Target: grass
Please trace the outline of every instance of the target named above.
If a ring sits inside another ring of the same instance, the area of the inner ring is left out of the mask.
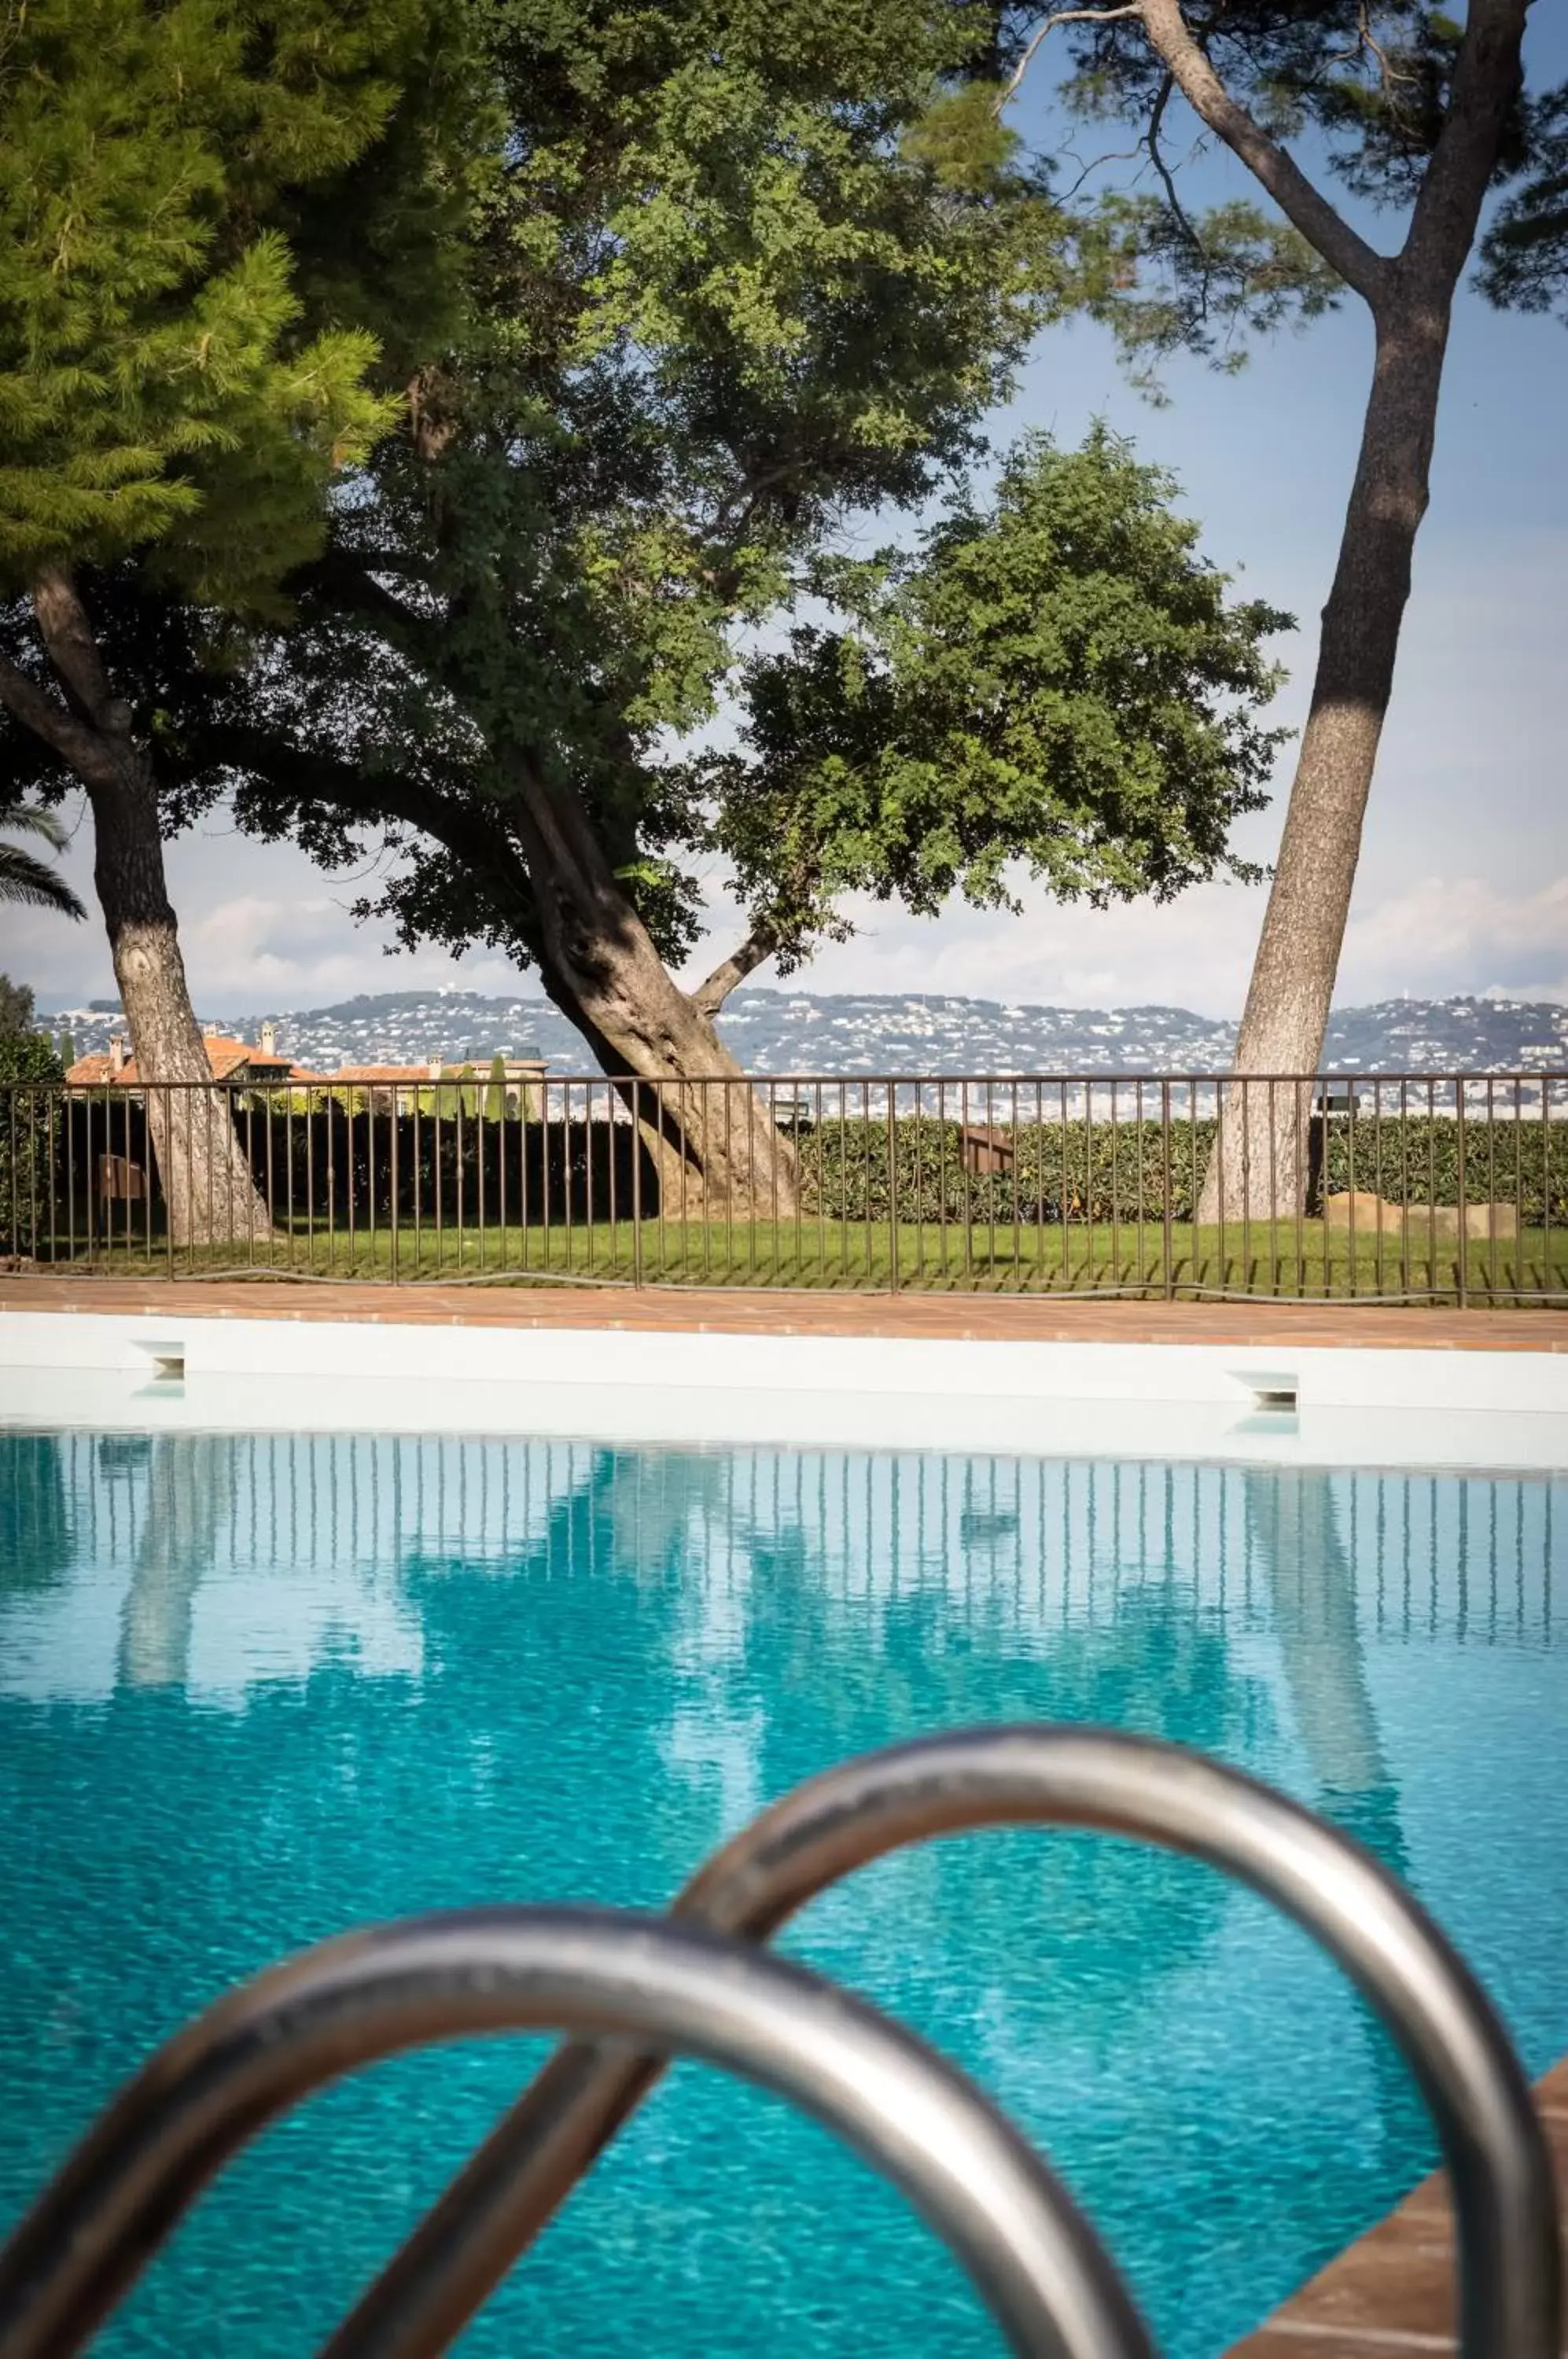
[[[636,1239],[630,1223],[423,1229],[297,1227],[249,1246],[173,1249],[157,1233],[97,1247],[90,1266],[106,1272],[197,1276],[238,1270],[278,1277],[520,1282],[534,1278],[670,1285],[1023,1293],[1236,1294],[1263,1298],[1468,1299],[1511,1303],[1568,1297],[1568,1227],[1524,1232],[1517,1240],[1470,1240],[1465,1248],[1421,1235],[1356,1237],[1310,1221],[1217,1228],[1144,1223],[1043,1226],[900,1224],[895,1236],[887,1226],[802,1219],[797,1223],[648,1223]],[[84,1268],[88,1257],[60,1253],[51,1266]]]

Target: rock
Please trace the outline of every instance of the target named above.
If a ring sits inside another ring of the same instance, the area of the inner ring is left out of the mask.
[[[1402,1207],[1370,1191],[1354,1190],[1328,1196],[1324,1209],[1324,1221],[1329,1227],[1348,1229],[1353,1223],[1357,1235],[1394,1233],[1442,1241],[1457,1241],[1460,1233],[1458,1207],[1411,1203]],[[1519,1226],[1517,1206],[1505,1201],[1496,1201],[1466,1204],[1464,1216],[1465,1238],[1481,1243],[1517,1239]]]

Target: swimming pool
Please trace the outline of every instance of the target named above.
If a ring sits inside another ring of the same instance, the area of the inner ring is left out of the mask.
[[[0,1430],[0,1854],[9,1958],[0,1996],[0,2217],[19,2209],[110,2091],[158,2039],[233,1979],[350,1922],[492,1897],[661,1903],[716,1840],[798,1778],[848,1753],[942,1725],[1028,1716],[1099,1720],[1192,1743],[1277,1781],[1350,1828],[1409,1876],[1487,1981],[1534,2071],[1568,2049],[1568,1730],[1555,1584],[1568,1571],[1568,1483],[1551,1479],[795,1450],[680,1451],[517,1440]],[[807,1912],[788,1943],[920,2027],[982,2078],[1060,2165],[1104,2229],[1169,2351],[1215,2354],[1430,2166],[1425,2122],[1389,2049],[1304,1939],[1198,1866],[1080,1835],[969,1836],[879,1864]],[[462,2347],[466,2352],[845,2354],[877,2344],[942,2359],[997,2347],[953,2265],[866,2171],[772,2099],[680,2068]],[[206,2200],[103,2345],[144,2359],[216,2339],[237,2359],[311,2346],[506,2102],[540,2049],[519,2040],[408,2059],[327,2094],[267,2136]]]

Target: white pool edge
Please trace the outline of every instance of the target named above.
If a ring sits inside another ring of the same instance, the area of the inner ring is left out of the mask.
[[[1032,1342],[613,1329],[584,1321],[574,1328],[191,1317],[175,1301],[156,1314],[0,1313],[0,1423],[150,1430],[180,1429],[567,1435],[611,1441],[985,1451],[1025,1455],[1109,1455],[1286,1463],[1560,1471],[1568,1466],[1568,1353],[1462,1349]],[[1293,1413],[1268,1404],[1293,1396]]]

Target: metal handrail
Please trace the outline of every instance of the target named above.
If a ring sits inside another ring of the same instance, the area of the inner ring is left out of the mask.
[[[911,1842],[982,1827],[1034,1823],[1098,1829],[1199,1858],[1243,1882],[1293,1919],[1340,1964],[1377,2010],[1402,2050],[1437,2125],[1452,2180],[1456,2216],[1463,2359],[1556,2359],[1561,2299],[1559,2239],[1550,2158],[1522,2071],[1494,2009],[1463,1962],[1420,1905],[1367,1852],[1294,1802],[1238,1772],[1166,1743],[1114,1732],[1030,1724],[975,1729],[896,1746],[853,1760],[802,1785],[758,1817],[704,1865],[672,1904],[674,1916],[764,1940],[795,1910],[849,1872]],[[322,2359],[425,2359],[449,2345],[661,2074],[662,2062],[571,2044],[557,2051],[325,2346]]]
[[[225,1997],[157,2054],[99,2121],[0,2255],[0,2352],[5,2359],[71,2359],[116,2305],[206,2184],[272,2117],[355,2067],[428,2043],[490,2032],[550,2029],[648,2041],[663,2053],[691,2053],[793,2099],[895,2181],[964,2266],[1014,2350],[1028,2359],[1154,2359],[1147,2331],[1094,2232],[1052,2172],[978,2088],[921,2040],[807,1969],[701,1927],[627,1911],[508,1907],[427,1917],[348,1936],[308,1951]]]

